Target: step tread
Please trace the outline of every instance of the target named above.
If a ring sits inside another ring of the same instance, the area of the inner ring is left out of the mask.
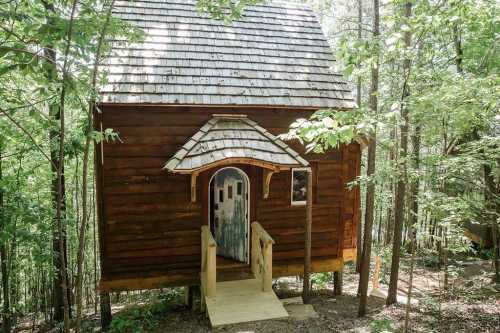
[[[273,291],[267,292],[261,291],[261,283],[256,279],[248,279],[244,280],[219,282],[216,284],[216,297],[206,299],[207,309],[210,321],[213,327],[231,324],[281,318],[288,317],[288,314],[279,300]]]

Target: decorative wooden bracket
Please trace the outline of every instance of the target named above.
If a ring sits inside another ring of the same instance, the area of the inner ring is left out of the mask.
[[[193,172],[191,175],[191,202],[194,203],[196,202],[196,192],[197,188],[196,183],[198,175],[198,173],[197,172]]]
[[[269,187],[272,175],[273,175],[275,171],[267,169],[264,169],[263,172],[263,199],[267,199],[269,195]]]

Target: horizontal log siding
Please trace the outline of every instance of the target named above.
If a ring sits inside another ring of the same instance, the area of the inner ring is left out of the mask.
[[[351,249],[356,248],[357,232],[357,228],[359,227],[360,219],[360,191],[359,186],[354,187],[354,188],[346,190],[344,209],[344,236],[343,245],[344,249]],[[346,184],[355,180],[360,174],[361,153],[360,146],[356,144],[348,145],[344,150],[344,164],[345,182]]]
[[[209,120],[212,113],[244,113],[274,134],[284,133],[295,118],[310,116],[310,111],[274,109],[246,109],[222,108],[198,109],[187,107],[103,106],[102,122],[103,128],[111,128],[120,135],[120,142],[103,144],[102,190],[103,216],[101,237],[103,241],[103,280],[139,278],[169,274],[186,277],[186,282],[198,278],[200,262],[200,225],[208,222],[203,213],[202,199],[207,197],[202,191],[202,182],[206,183],[213,170],[201,174],[197,182],[198,190],[196,203],[190,203],[190,177],[186,175],[174,175],[162,170],[167,159]],[[305,156],[311,162],[316,183],[313,210],[312,258],[341,258],[342,248],[355,246],[355,227],[357,223],[358,194],[356,190],[350,191],[344,201],[342,187],[344,179],[353,179],[359,170],[359,145],[352,145],[345,149],[333,151],[325,155],[311,154]],[[251,179],[251,220],[258,220],[276,241],[273,256],[277,265],[296,261],[303,257],[305,206],[290,206],[291,172],[282,172],[274,174],[271,181],[269,199],[262,200],[262,169],[251,166],[242,167]],[[305,149],[297,142],[291,142],[290,147],[303,154]]]

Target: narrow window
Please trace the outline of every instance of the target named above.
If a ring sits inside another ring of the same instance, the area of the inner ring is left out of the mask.
[[[224,193],[223,189],[220,189],[219,192],[219,202],[224,202]]]
[[[307,169],[292,169],[291,192],[291,205],[305,205],[307,198]]]
[[[232,199],[233,197],[233,187],[232,185],[228,185],[228,199]]]
[[[237,182],[237,195],[242,195],[242,186],[243,188],[242,184],[243,186],[242,182]]]

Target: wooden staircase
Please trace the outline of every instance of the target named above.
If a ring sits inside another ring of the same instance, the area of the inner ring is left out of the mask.
[[[212,327],[248,322],[289,317],[287,312],[272,289],[272,246],[274,242],[267,232],[262,228],[258,222],[252,222],[252,231],[251,273],[249,278],[216,282],[217,275],[216,262],[216,244],[207,226],[202,226],[202,257],[201,278],[202,306],[210,320]]]

